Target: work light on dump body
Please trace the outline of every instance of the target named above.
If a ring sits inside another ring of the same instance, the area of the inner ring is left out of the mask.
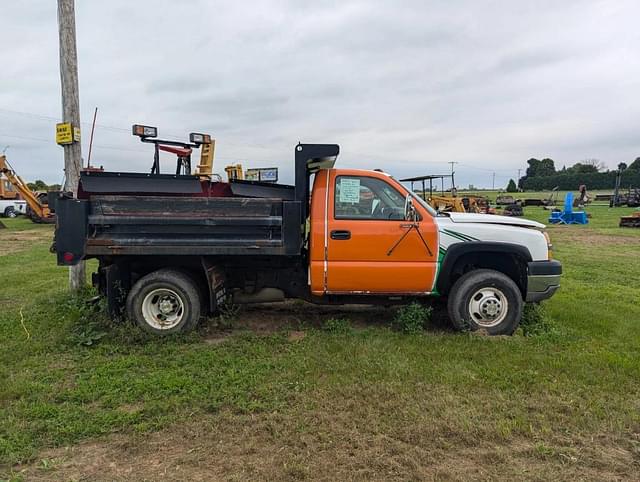
[[[189,139],[190,138],[191,143],[200,145],[201,144],[206,144],[211,143],[211,139],[210,135],[206,134],[196,133],[190,133]]]
[[[132,134],[136,136],[143,137],[157,137],[157,128],[155,127],[139,125],[133,125],[132,130]]]

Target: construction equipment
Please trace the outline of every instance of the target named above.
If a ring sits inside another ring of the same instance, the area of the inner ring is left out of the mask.
[[[626,194],[620,192],[622,176],[623,171],[619,169],[616,173],[616,176],[613,195],[609,198],[609,207],[616,207],[625,206],[632,207],[636,207],[640,206],[640,189],[629,186],[628,190]]]
[[[617,169],[616,176],[614,188],[614,193],[610,200],[610,207],[615,207],[620,206],[625,203],[621,203],[620,194],[620,187],[622,175],[622,169]]]
[[[620,206],[636,207],[640,206],[640,189],[634,188],[629,187],[627,193],[620,193],[619,190],[613,195],[609,203],[610,207],[622,207]]]
[[[547,209],[552,210],[557,204],[558,191],[559,187],[555,186],[551,191],[549,195],[546,199],[530,198],[524,199],[524,206],[541,206]]]
[[[565,197],[564,210],[556,209],[552,211],[548,221],[552,224],[588,224],[588,219],[587,214],[583,211],[573,211],[574,203],[574,197],[572,192],[568,192]]]
[[[27,214],[34,223],[51,223],[55,222],[55,217],[49,208],[47,201],[47,197],[46,193],[42,193],[38,194],[31,191],[24,180],[16,174],[12,167],[8,162],[5,155],[3,153],[0,157],[0,174],[4,175],[13,187],[26,202],[28,207]]]
[[[436,211],[441,212],[467,212],[463,204],[462,198],[455,197],[451,196],[437,196],[431,196],[425,199]]]
[[[623,216],[620,218],[619,227],[627,227],[640,228],[640,211],[635,211],[632,215],[627,216]]]
[[[524,214],[522,203],[518,200],[512,204],[505,206],[503,210],[502,215],[507,216],[516,216],[514,217],[523,216]]]
[[[224,168],[228,178],[228,181],[237,180],[243,180],[244,178],[243,172],[243,168],[242,164],[237,164],[233,165],[229,165]]]
[[[629,188],[626,201],[628,207],[639,207],[640,205],[640,189],[636,188],[633,189]]]
[[[486,214],[495,214],[495,212],[490,206],[487,198],[479,196],[458,196],[455,187],[451,188],[450,195],[445,194],[444,185],[444,179],[449,178],[453,181],[453,177],[450,173],[446,175],[430,175],[401,179],[400,182],[407,182],[411,183],[411,190],[414,191],[414,183],[421,182],[422,190],[417,192],[429,205],[439,212],[485,213]],[[441,187],[441,194],[437,194],[437,185],[434,191],[434,181],[440,181]],[[427,196],[426,182],[429,181],[429,191]]]
[[[13,187],[10,181],[2,176],[0,176],[0,200],[11,200],[18,199],[18,195],[17,191]]]
[[[498,206],[507,206],[515,204],[516,202],[515,198],[512,195],[508,194],[499,194],[496,198],[495,204]]]

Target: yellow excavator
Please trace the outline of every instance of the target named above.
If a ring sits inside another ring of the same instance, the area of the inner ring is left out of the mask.
[[[19,195],[26,201],[28,208],[28,214],[34,223],[51,223],[55,222],[55,216],[51,211],[46,201],[46,194],[39,195],[30,190],[25,181],[16,174],[7,160],[5,154],[0,154],[0,174],[3,174]]]
[[[495,214],[495,210],[491,208],[487,198],[479,196],[458,196],[455,188],[451,188],[450,194],[445,194],[444,185],[444,179],[449,178],[453,184],[453,175],[428,175],[411,178],[401,179],[400,182],[410,182],[412,192],[414,189],[414,183],[419,182],[423,189],[416,192],[432,207],[439,212],[483,213],[490,214]],[[437,194],[438,189],[436,183],[441,182],[441,193]],[[428,180],[428,189],[426,184]]]

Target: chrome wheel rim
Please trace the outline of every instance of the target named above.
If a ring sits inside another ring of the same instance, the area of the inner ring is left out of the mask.
[[[471,297],[468,306],[469,315],[476,324],[482,327],[493,327],[501,323],[505,318],[508,312],[508,302],[506,297],[502,291],[494,287],[487,287],[477,290]]]
[[[142,305],[142,314],[147,324],[156,329],[161,330],[167,330],[179,325],[184,316],[184,305],[181,298],[175,291],[165,288],[158,288],[147,294],[143,300]]]

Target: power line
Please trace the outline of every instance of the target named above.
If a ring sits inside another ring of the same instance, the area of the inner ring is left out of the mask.
[[[33,118],[41,120],[60,122],[60,118],[58,117],[41,114],[11,110],[2,108],[0,108],[0,113],[3,113],[13,115],[19,115]],[[100,124],[95,125],[104,129],[109,130],[120,132],[131,132],[131,129],[124,128],[111,126]],[[81,122],[82,125],[91,125],[91,123]]]
[[[0,108],[0,113],[3,113],[13,115],[19,115],[40,120],[52,121],[59,122],[61,118],[54,116],[14,110],[4,108]],[[99,123],[95,123],[96,127],[116,132],[131,133],[131,128],[118,127]],[[273,150],[273,147],[267,146],[262,144],[248,143],[244,143],[240,144],[228,141],[226,141],[227,144],[232,145],[269,150]],[[162,134],[171,137],[182,137],[178,134],[169,132],[165,132]],[[81,121],[81,124],[90,126],[92,123]]]

